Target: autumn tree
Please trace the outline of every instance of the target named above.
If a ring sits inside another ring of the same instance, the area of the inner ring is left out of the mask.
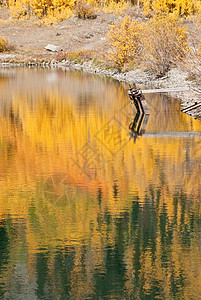
[[[175,60],[182,58],[188,50],[186,31],[184,27],[180,26],[177,18],[171,15],[165,14],[152,19],[146,23],[140,23],[127,16],[123,20],[112,27],[108,35],[109,40],[111,47],[109,54],[107,56],[111,62],[120,69],[122,69],[123,65],[129,61],[144,61],[145,66],[154,71],[158,75],[164,75],[169,69],[171,65],[177,61]]]
[[[112,26],[107,36],[109,40],[111,48],[107,56],[110,62],[111,62],[120,69],[123,67],[124,63],[128,62],[130,59],[135,60],[139,55],[141,51],[140,39],[141,29],[141,25],[138,21],[130,19],[132,18],[128,16],[126,16],[121,23],[121,21],[120,21],[116,24]]]
[[[145,15],[149,15],[152,11],[153,14],[160,14],[165,12],[168,13],[173,13],[177,15],[183,16],[187,16],[197,12],[199,12],[200,6],[201,5],[199,0],[193,0],[195,1],[189,0],[176,0],[178,1],[172,0],[143,0],[141,1]]]

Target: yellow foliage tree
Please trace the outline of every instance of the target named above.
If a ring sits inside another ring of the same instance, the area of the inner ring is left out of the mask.
[[[118,22],[117,24],[112,27],[107,36],[109,40],[111,45],[111,49],[107,57],[109,60],[111,62],[120,69],[123,67],[124,63],[129,61],[130,59],[135,60],[141,51],[140,40],[141,25],[138,21],[134,20],[133,20],[128,16],[126,16],[123,20],[122,22]]]
[[[147,17],[149,15],[152,9],[152,5],[151,0],[143,0],[141,1],[143,6],[144,13]]]
[[[153,8],[154,12],[159,13],[164,12],[162,13],[167,12],[165,13],[169,12],[171,7],[174,6],[174,2],[171,0],[153,0],[152,5],[152,10]]]
[[[152,19],[146,23],[140,23],[135,20],[131,20],[131,18],[127,16],[120,22],[113,26],[108,35],[111,46],[111,50],[107,56],[112,63],[120,69],[124,66],[124,64],[130,61],[144,61],[147,67],[153,70],[158,75],[164,75],[169,69],[171,64],[175,62],[178,59],[182,58],[188,50],[187,38],[186,33],[186,29],[180,25],[176,16],[164,13],[164,15],[158,15],[156,18]]]
[[[35,15],[41,18],[42,17],[47,15],[51,18],[56,18],[61,19],[60,15],[62,15],[62,19],[70,16],[69,10],[73,11],[74,5],[76,2],[79,7],[81,6],[81,10],[85,10],[87,8],[91,10],[91,6],[99,7],[103,10],[108,13],[121,14],[125,12],[129,7],[131,3],[132,4],[143,7],[144,13],[147,17],[154,14],[169,13],[173,13],[177,15],[183,16],[187,16],[196,13],[200,14],[201,9],[201,5],[200,0],[144,0],[130,1],[117,0],[119,1],[111,0],[84,0],[86,1],[78,0],[79,1],[71,0],[8,0],[8,5],[10,9],[13,16],[18,18],[22,16],[28,17],[31,15]]]
[[[186,16],[191,14],[195,12],[196,2],[201,2],[199,1],[183,0],[177,0],[179,1],[175,1],[175,11],[176,11],[178,15],[182,15]]]
[[[67,8],[71,10],[74,4],[74,0],[66,0],[68,1],[62,0],[9,0],[9,5],[12,15],[16,18],[20,18],[21,16],[25,16],[30,17],[28,16],[34,15],[40,18],[47,15],[60,19],[59,16],[61,13],[63,16],[63,12],[65,12],[67,17],[68,16],[68,12],[66,14],[66,9]]]
[[[176,13],[174,14],[185,16],[190,15],[196,12],[199,12],[200,2],[200,0],[152,0],[154,1],[148,0],[142,0],[141,2],[143,6],[144,14],[148,16],[151,12],[158,14],[166,12],[167,13]]]

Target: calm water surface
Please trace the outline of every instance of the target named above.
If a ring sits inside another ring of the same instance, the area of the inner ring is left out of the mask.
[[[181,113],[179,102],[163,95],[146,95],[150,117],[137,122],[134,131],[128,128],[135,116],[135,109],[130,103],[126,90],[127,86],[108,79],[78,72],[36,69],[0,69],[0,271],[0,299],[57,299],[201,299],[201,182],[200,178],[201,164],[201,121],[195,120]]]

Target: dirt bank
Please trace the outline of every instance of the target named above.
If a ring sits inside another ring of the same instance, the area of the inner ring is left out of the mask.
[[[26,62],[35,58],[38,60],[50,61],[54,58],[55,54],[44,49],[47,44],[51,44],[59,46],[65,51],[74,51],[84,49],[89,50],[104,51],[105,43],[106,41],[105,36],[109,25],[114,23],[120,17],[110,14],[106,14],[102,12],[97,12],[97,18],[93,20],[88,19],[86,20],[79,19],[75,16],[65,20],[55,25],[49,26],[41,25],[38,20],[13,20],[10,15],[8,10],[0,8],[0,35],[8,40],[12,44],[16,47],[16,51],[12,54],[14,58],[6,59],[6,61],[13,61],[22,62],[23,60]],[[4,58],[0,57],[0,61],[2,62]]]

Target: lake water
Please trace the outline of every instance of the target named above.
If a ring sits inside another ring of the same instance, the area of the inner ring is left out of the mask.
[[[179,101],[164,95],[146,94],[150,117],[136,123],[135,132],[128,128],[135,116],[135,110],[128,97],[125,84],[121,84],[113,80],[79,72],[42,69],[5,69],[0,69],[0,267],[0,299],[30,300],[47,299],[201,299],[201,182],[200,178],[201,164],[201,122],[181,113]]]

